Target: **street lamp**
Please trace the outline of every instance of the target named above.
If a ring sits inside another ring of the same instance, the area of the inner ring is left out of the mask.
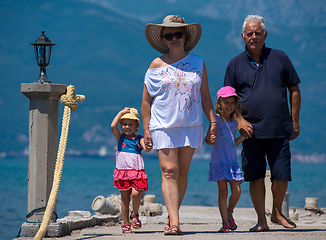
[[[40,84],[47,83],[51,83],[47,77],[46,72],[46,66],[49,65],[51,53],[52,46],[57,44],[54,44],[50,41],[48,37],[46,37],[44,33],[46,31],[42,31],[42,35],[33,43],[30,45],[34,45],[35,56],[36,58],[37,63],[40,67],[40,74],[38,78],[35,82],[36,83],[42,83]]]

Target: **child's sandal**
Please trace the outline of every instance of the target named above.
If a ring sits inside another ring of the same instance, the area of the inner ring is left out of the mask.
[[[139,219],[139,214],[133,214],[133,211],[130,216],[130,218],[132,222],[132,227],[136,229],[140,229],[142,225],[140,220]],[[132,221],[133,218],[136,218],[137,220]]]
[[[130,223],[126,223],[121,226],[122,228],[122,233],[132,233],[131,226],[131,224]]]
[[[231,231],[232,230],[233,231],[237,229],[237,224],[236,226],[235,220],[228,220],[231,226],[229,227]]]
[[[229,228],[229,226],[223,225],[218,232],[221,233],[226,233],[230,231]]]
[[[234,219],[232,220],[228,220],[229,224],[230,222],[230,228],[229,226],[230,230],[232,230],[233,231],[237,229],[237,226]],[[228,212],[228,214],[232,215],[234,213],[232,212]]]

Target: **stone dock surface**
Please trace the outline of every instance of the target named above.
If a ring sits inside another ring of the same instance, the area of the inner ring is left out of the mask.
[[[133,230],[133,234],[122,234],[120,224],[112,224],[112,226],[96,226],[72,231],[69,235],[61,237],[46,237],[45,240],[57,239],[66,240],[77,240],[86,239],[90,240],[119,239],[154,240],[174,238],[174,239],[209,240],[223,239],[224,240],[235,239],[239,240],[262,239],[267,240],[272,239],[301,240],[312,239],[317,240],[321,239],[326,240],[326,214],[318,214],[301,209],[296,209],[299,217],[296,223],[298,228],[292,229],[286,229],[277,224],[271,223],[268,216],[270,231],[254,233],[248,230],[256,224],[256,215],[253,208],[236,208],[234,211],[234,217],[238,226],[238,230],[227,233],[217,233],[221,226],[221,218],[217,207],[185,206],[181,206],[180,213],[181,230],[183,231],[183,235],[177,236],[164,236],[163,233],[167,218],[167,212],[165,206],[163,206],[163,214],[159,216],[148,217],[144,216],[140,216],[143,225],[141,229],[137,230]],[[34,239],[31,237],[20,237],[15,240],[29,240]]]

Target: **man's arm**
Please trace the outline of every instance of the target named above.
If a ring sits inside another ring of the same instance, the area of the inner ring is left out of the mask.
[[[235,116],[235,118],[238,123],[238,129],[241,135],[243,135],[246,139],[251,137],[253,133],[253,128],[251,124],[242,117],[242,115],[240,116]],[[237,91],[236,84],[236,77],[233,70],[230,68],[230,62],[226,69],[224,80],[224,86],[230,86],[236,89]]]
[[[291,116],[293,124],[295,135],[292,139],[291,137],[290,140],[292,140],[298,137],[300,133],[299,118],[300,111],[301,105],[301,93],[298,85],[294,85],[296,86],[291,87],[288,89],[290,94],[290,104]]]
[[[243,135],[246,139],[251,137],[253,133],[253,129],[252,124],[247,121],[241,116],[235,116],[235,119],[238,123],[238,129],[241,135]]]

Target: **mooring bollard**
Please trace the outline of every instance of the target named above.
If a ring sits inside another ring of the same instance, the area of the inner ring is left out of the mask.
[[[272,213],[273,199],[271,188],[271,174],[270,170],[266,170],[265,185],[266,192],[265,199],[265,212],[269,214],[271,214]]]
[[[151,204],[155,203],[156,199],[156,196],[154,195],[145,195],[143,198],[143,206],[146,207],[150,207],[150,203]]]
[[[117,210],[114,206],[112,202],[108,199],[103,196],[100,195],[95,198],[92,203],[92,207],[93,211],[103,214],[109,214],[113,215],[117,214],[118,211]]]
[[[162,204],[156,203],[151,203],[150,205],[149,203],[150,216],[153,216],[162,215],[163,211],[163,207]]]
[[[294,207],[293,212],[290,212],[289,214],[289,218],[293,221],[298,221],[299,216],[297,211],[296,213],[296,209]]]
[[[265,189],[266,193],[265,198],[265,211],[267,214],[271,214],[272,213],[273,201],[273,196],[271,188],[272,186],[271,178],[271,174],[270,170],[266,170],[265,185]],[[282,207],[282,212],[284,216],[288,218],[289,216],[289,192],[286,192],[286,193],[283,200]]]
[[[285,217],[289,218],[289,192],[286,192],[286,193],[283,200],[282,207],[282,212]]]
[[[309,197],[305,198],[305,205],[304,209],[312,213],[316,213],[321,210],[318,207],[318,198],[314,198]]]

